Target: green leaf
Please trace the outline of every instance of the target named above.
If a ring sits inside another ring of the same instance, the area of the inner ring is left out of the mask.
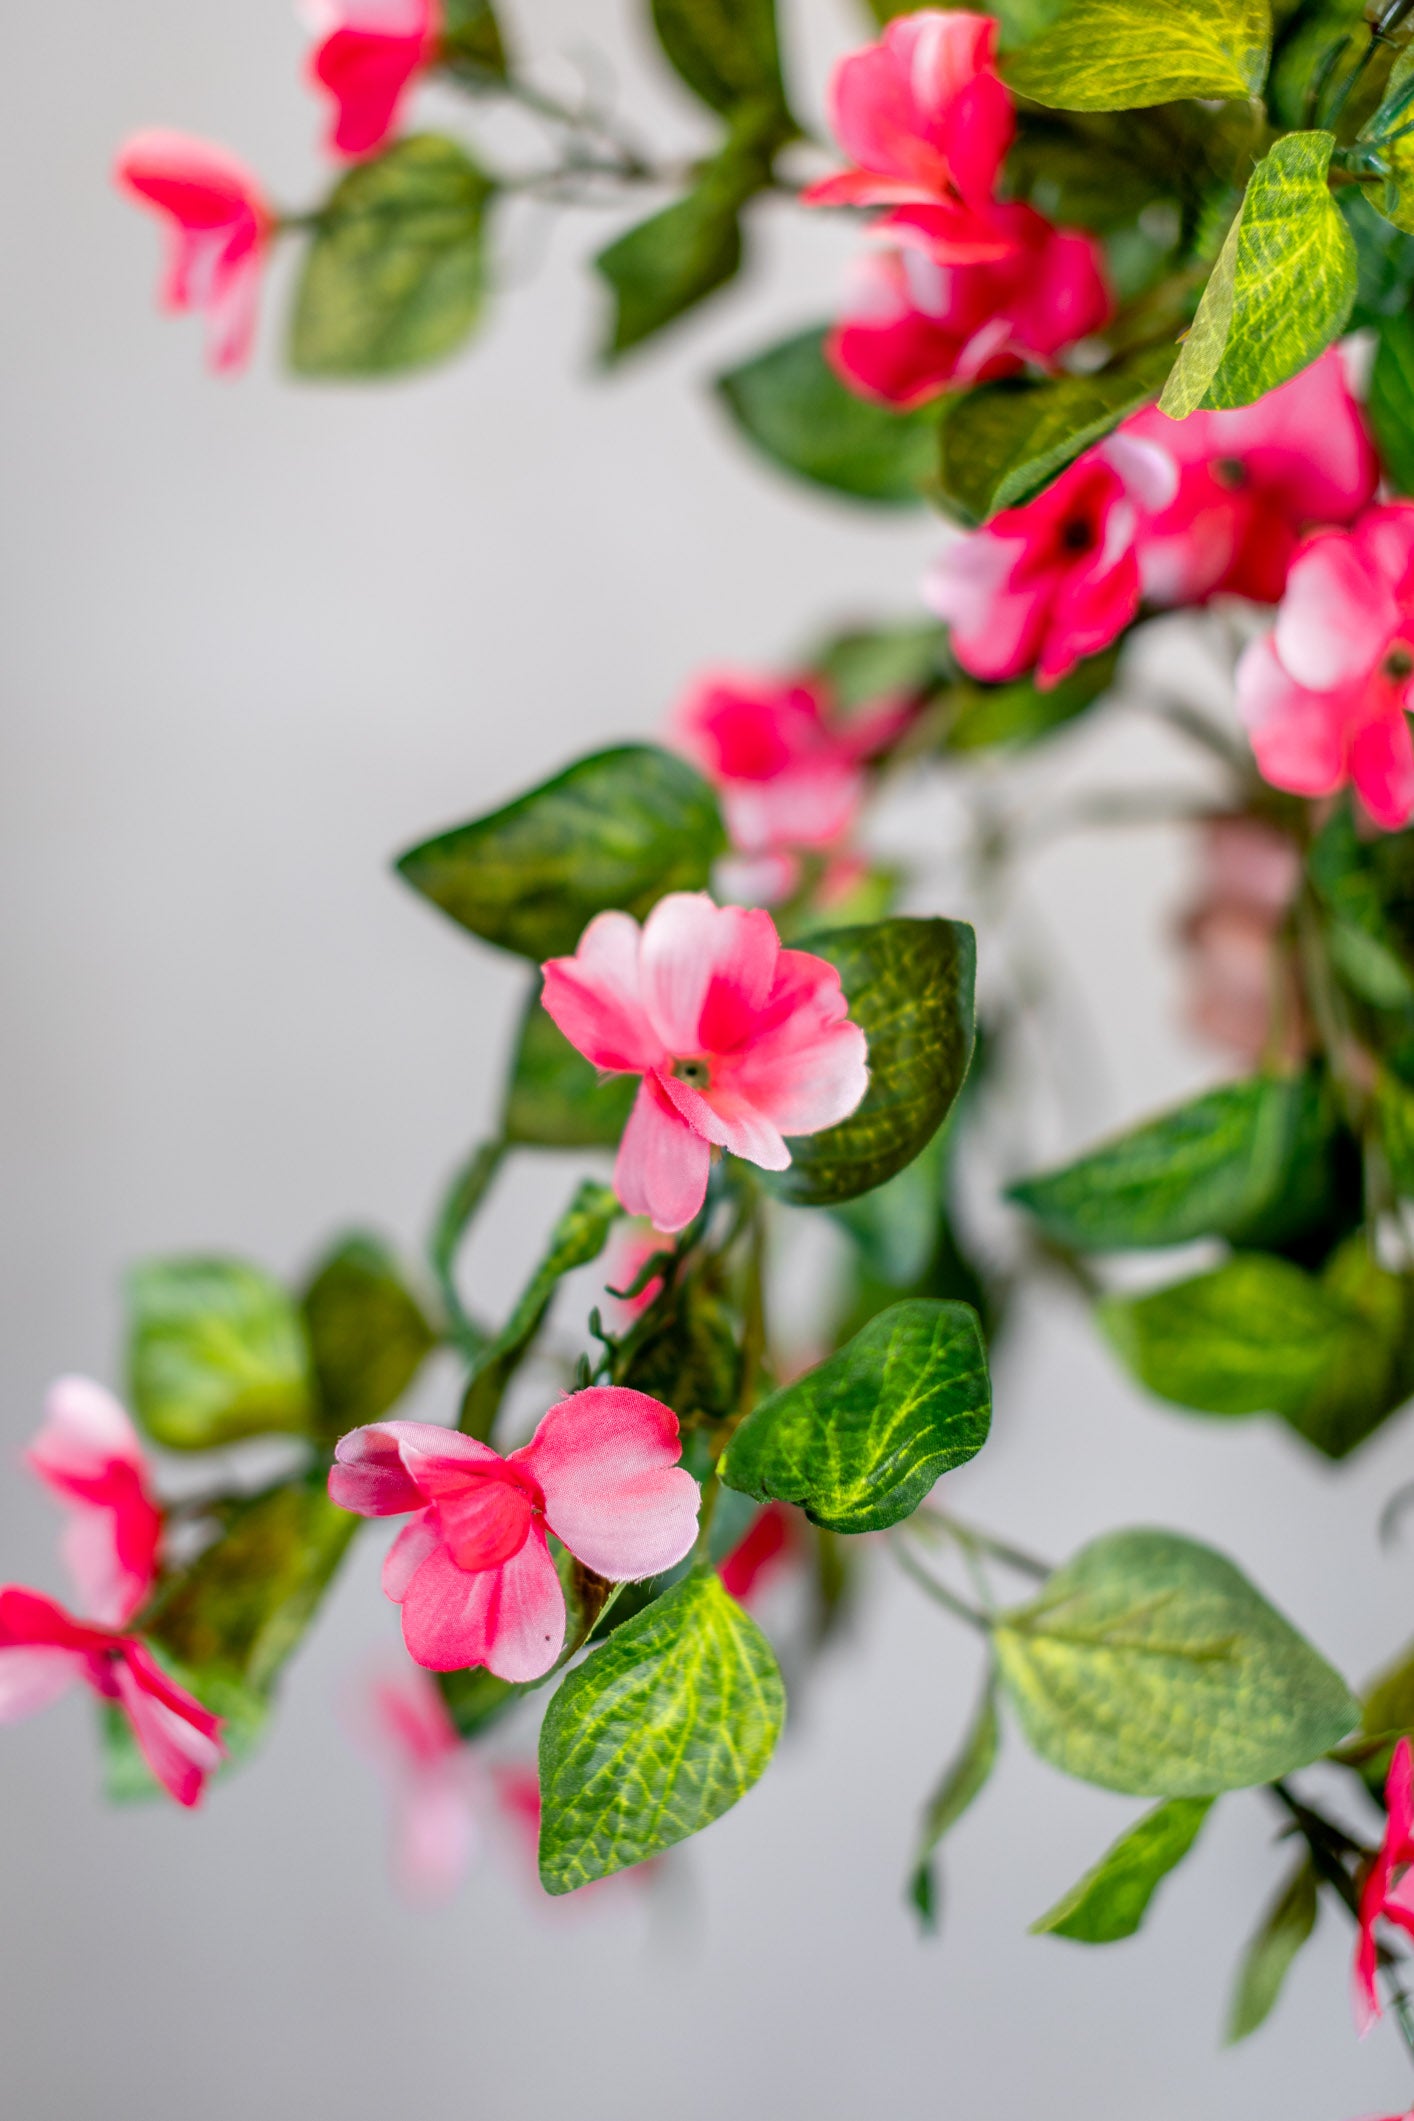
[[[1002,49],[1007,50],[1023,44],[1049,26],[1065,9],[1069,0],[997,0],[986,11],[998,20]],[[873,17],[882,26],[892,19],[917,11],[921,7],[933,4],[931,0],[867,0]]]
[[[504,82],[509,71],[504,36],[489,0],[442,0],[437,60],[438,67],[473,92],[498,89]]]
[[[342,1239],[324,1260],[304,1293],[302,1308],[327,1435],[335,1437],[377,1419],[403,1397],[438,1337],[405,1282],[395,1258],[377,1238],[356,1232]]]
[[[1396,1743],[1403,1736],[1414,1736],[1414,1644],[1409,1644],[1391,1664],[1383,1669],[1364,1691],[1360,1736],[1344,1749],[1344,1757],[1355,1756],[1353,1762],[1376,1794],[1382,1793]]]
[[[946,629],[938,622],[913,620],[835,633],[806,654],[800,665],[825,681],[837,706],[847,715],[885,699],[910,699],[930,693],[953,672]]]
[[[939,1894],[934,1856],[941,1842],[971,1806],[992,1775],[999,1752],[1000,1729],[994,1676],[989,1672],[981,1701],[960,1749],[925,1808],[915,1867],[910,1880],[909,1895],[926,1929],[936,1930]]]
[[[939,495],[945,507],[965,522],[977,522],[1031,499],[1084,451],[1157,396],[1174,358],[1172,348],[1164,346],[1143,351],[1089,375],[1060,374],[1040,381],[992,383],[958,398],[943,421]]]
[[[1326,937],[1333,960],[1344,981],[1361,1000],[1380,1010],[1403,1012],[1414,1006],[1414,836],[1409,833],[1382,835],[1372,843],[1361,838],[1349,801],[1341,802],[1318,834],[1307,859],[1309,881],[1328,916]]]
[[[437,1673],[435,1679],[456,1729],[464,1741],[476,1738],[499,1721],[525,1696],[527,1686],[501,1679],[481,1666],[463,1670]]]
[[[1342,1680],[1227,1559],[1203,1545],[1162,1530],[1128,1530],[1097,1538],[1050,1578],[1034,1602],[1002,1615],[993,1633],[1002,1681],[1029,1744],[1046,1762],[1078,1778],[1132,1795],[1199,1798],[1275,1780],[1321,1756],[1354,1728],[1359,1710]]]
[[[259,1268],[233,1259],[175,1258],[139,1264],[126,1278],[130,1403],[152,1439],[177,1451],[206,1449],[265,1432],[307,1432],[314,1414],[309,1352],[299,1312],[281,1285]]]
[[[1357,289],[1356,253],[1350,232],[1328,189],[1327,174],[1335,135],[1320,131],[1289,134],[1276,143],[1254,170],[1160,402],[1163,411],[1178,419],[1199,408],[1230,409],[1249,404],[1302,370],[1339,336],[1350,315]]]
[[[526,1007],[508,1085],[502,1128],[506,1140],[515,1143],[563,1148],[612,1147],[619,1142],[637,1091],[636,1079],[626,1076],[602,1076],[566,1039],[542,1005],[538,984]]]
[[[1110,690],[1120,654],[1119,645],[1083,661],[1060,682],[1043,691],[1031,677],[993,686],[961,678],[946,690],[947,725],[942,747],[947,753],[970,752],[1005,745],[1021,747],[1043,739],[1075,719]]]
[[[838,494],[886,506],[918,506],[936,464],[938,421],[936,410],[900,414],[850,391],[829,366],[824,353],[825,330],[813,328],[786,340],[718,378],[716,388],[728,414],[744,437],[777,467]]]
[[[210,1679],[237,1684],[255,1698],[267,1696],[283,1664],[300,1641],[361,1520],[331,1503],[322,1470],[220,1508],[220,1534],[191,1564],[163,1582],[143,1632],[195,1677],[201,1693]]]
[[[556,1224],[546,1250],[502,1330],[475,1359],[464,1396],[459,1425],[466,1433],[488,1439],[506,1388],[538,1334],[563,1276],[597,1258],[622,1211],[611,1189],[588,1180],[579,1187],[571,1203]]]
[[[1072,0],[1058,21],[1027,47],[1007,68],[1007,80],[1015,92],[1040,104],[1077,111],[1135,109],[1190,98],[1215,99],[1258,96],[1266,77],[1272,20],[1268,0]]]
[[[1066,1167],[1022,1181],[1007,1189],[1055,1241],[1080,1251],[1176,1246],[1207,1235],[1254,1246],[1273,1245],[1318,1221],[1332,1197],[1333,1116],[1322,1078],[1315,1070],[1296,1077],[1258,1076],[1219,1088],[1137,1127]]]
[[[321,215],[305,261],[292,324],[290,359],[295,372],[313,378],[372,378],[405,371],[441,360],[467,340],[480,316],[485,282],[483,217],[494,187],[458,144],[435,134],[404,136],[378,156],[356,164],[339,183]]]
[[[735,277],[743,260],[739,210],[758,185],[744,183],[738,170],[711,164],[686,196],[626,232],[594,257],[594,266],[614,298],[613,318],[602,356],[610,362],[663,330]]]
[[[1107,1298],[1099,1307],[1099,1323],[1122,1360],[1149,1390],[1174,1404],[1217,1415],[1278,1414],[1327,1457],[1345,1457],[1405,1400],[1411,1387],[1410,1354],[1411,1297],[1408,1285],[1373,1262],[1363,1232],[1338,1249],[1319,1280],[1283,1259],[1256,1252],[1236,1255],[1216,1269],[1144,1296]]]
[[[730,115],[743,103],[764,102],[785,110],[774,0],[651,0],[652,19],[661,48],[678,74],[700,99],[719,112]]]
[[[1396,493],[1403,495],[1414,493],[1414,317],[1407,312],[1380,321],[1366,409],[1388,480]]]
[[[589,755],[502,809],[416,846],[400,857],[396,867],[409,884],[473,934],[535,961],[574,951],[588,921],[599,911],[618,907],[641,919],[668,891],[702,889],[726,843],[715,796],[705,780],[686,762],[653,746],[628,745]]]
[[[1268,1909],[1242,1960],[1231,2005],[1226,2035],[1229,2045],[1243,2040],[1265,2021],[1278,1999],[1290,1967],[1314,1929],[1318,1910],[1318,1879],[1308,1856],[1303,1855]]]
[[[1030,1927],[1033,1934],[1050,1933],[1093,1945],[1118,1941],[1138,1931],[1159,1883],[1187,1856],[1212,1806],[1212,1797],[1167,1799],[1125,1831],[1090,1871]]]
[[[784,1718],[784,1692],[774,1656],[761,1630],[729,1597],[714,1572],[697,1572],[620,1627],[563,1682],[544,1717],[539,1754],[542,1801],[540,1876],[545,1889],[555,1896],[650,1858],[704,1828],[732,1807],[757,1781],[770,1760]]]
[[[985,1349],[975,1311],[961,1304],[910,1298],[883,1311],[838,1352],[758,1405],[734,1434],[718,1470],[727,1485],[763,1501],[774,1499],[799,1504],[813,1522],[843,1534],[884,1530],[909,1516],[943,1474],[975,1456],[987,1438],[992,1402]]]
[[[853,1020],[864,1029],[868,1043],[869,1087],[856,1113],[832,1129],[791,1141],[793,1164],[773,1181],[774,1191],[795,1205],[826,1205],[847,1200],[885,1182],[921,1152],[948,1114],[966,1076],[974,1040],[975,935],[968,925],[947,920],[899,918],[807,937],[804,947],[837,966]]]

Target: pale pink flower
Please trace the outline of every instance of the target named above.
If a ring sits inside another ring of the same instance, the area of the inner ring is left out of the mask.
[[[350,158],[364,157],[379,149],[395,130],[406,95],[418,75],[436,62],[441,12],[436,0],[315,0],[308,12],[320,39],[310,55],[308,67],[310,82],[327,93],[334,105],[328,144],[331,153]]]
[[[774,922],[765,910],[716,906],[705,893],[673,893],[659,902],[642,927],[626,912],[605,911],[589,922],[576,953],[544,965],[543,1003],[569,1041],[601,1070],[642,1076],[641,1087],[618,1151],[614,1183],[622,1205],[667,1232],[684,1228],[703,1207],[713,1145],[773,1171],[792,1162],[785,1136],[814,1134],[843,1120],[858,1106],[868,1084],[864,1033],[850,1021],[838,973],[825,959],[781,946]]]
[[[411,1900],[434,1900],[448,1897],[462,1881],[478,1841],[472,1763],[435,1681],[412,1666],[374,1683],[369,1698],[373,1742],[387,1772],[394,1810],[393,1867],[398,1888]]]
[[[664,1238],[644,1219],[636,1218],[618,1228],[611,1248],[610,1261],[606,1274],[606,1290],[612,1316],[621,1329],[629,1325],[650,1306],[664,1286],[661,1276],[654,1276],[635,1294],[615,1295],[616,1290],[629,1291],[648,1261],[664,1249]]]
[[[677,1416],[641,1392],[593,1386],[551,1407],[528,1444],[504,1457],[485,1443],[431,1424],[397,1421],[363,1427],[340,1439],[328,1489],[337,1505],[367,1517],[413,1513],[384,1561],[383,1588],[402,1608],[403,1639],[414,1661],[432,1670],[453,1670],[482,1665],[510,1683],[538,1679],[552,1668],[564,1645],[567,1608],[546,1535],[551,1533],[585,1566],[612,1582],[656,1576],[686,1556],[695,1537],[700,1491],[692,1475],[681,1467]]]
[[[1018,372],[1027,361],[1046,367],[1070,345],[1105,326],[1114,308],[1100,250],[1092,236],[1056,228],[1027,204],[998,206],[991,217],[1012,245],[1005,255],[977,263],[944,263],[919,244],[865,253],[855,261],[845,313],[827,339],[827,357],[847,387],[901,409],[915,407],[945,392]]]
[[[1237,697],[1261,774],[1275,786],[1309,797],[1326,796],[1350,782],[1373,821],[1386,829],[1399,829],[1414,815],[1414,750],[1407,710],[1414,701],[1414,503],[1372,508],[1349,531],[1319,530],[1297,551],[1273,630],[1248,646],[1237,667]]]
[[[1347,525],[1374,498],[1379,466],[1358,404],[1350,391],[1340,351],[1334,346],[1301,373],[1247,407],[1229,411],[1200,411],[1177,421],[1153,407],[1130,418],[1120,432],[1160,445],[1179,467],[1177,492],[1164,508],[1140,514],[1139,561],[1144,596],[1163,605],[1192,604],[1222,591],[1273,604],[1280,599],[1301,535],[1319,525]]]
[[[991,192],[1014,131],[1011,97],[994,70],[998,26],[990,16],[961,10],[922,9],[890,22],[878,41],[840,60],[830,86],[830,118],[837,141],[856,166],[809,186],[801,195],[806,205],[884,205],[902,208],[910,226],[926,234],[937,255],[961,262],[1004,255],[1011,240],[995,223]]]
[[[963,668],[987,681],[1009,680],[1034,669],[1042,689],[1056,685],[1081,659],[1110,645],[1138,613],[1141,578],[1135,549],[1139,506],[1159,507],[1173,491],[1176,475],[1172,461],[1158,446],[1116,434],[1082,456],[1031,503],[997,513],[983,528],[955,541],[940,555],[924,590],[929,605],[950,625],[952,648]]]
[[[152,1494],[149,1466],[135,1430],[123,1407],[102,1386],[79,1376],[59,1378],[46,1396],[46,1422],[25,1455],[28,1464],[72,1514],[61,1550],[86,1611],[107,1627],[123,1627],[144,1604],[155,1582],[163,1516]]]
[[[208,359],[218,373],[239,370],[248,357],[254,334],[263,256],[275,223],[253,174],[219,146],[174,131],[150,130],[132,136],[121,150],[114,173],[119,188],[164,218],[169,225],[170,265],[161,290],[162,304],[171,310],[205,313],[208,324]]]
[[[1377,1924],[1384,1919],[1414,1936],[1414,1806],[1414,1760],[1408,1738],[1401,1738],[1394,1751],[1386,1782],[1387,1824],[1381,1847],[1366,1876],[1361,1892],[1354,1978],[1356,2016],[1362,2032],[1368,2031],[1382,2012],[1377,1982],[1378,1962]]]
[[[1305,1011],[1292,968],[1279,957],[1276,941],[1301,882],[1302,864],[1299,850],[1288,837],[1258,819],[1234,816],[1211,819],[1202,832],[1201,892],[1181,923],[1180,935],[1187,952],[1189,980],[1185,1013],[1190,1026],[1201,1036],[1253,1066],[1267,1054],[1273,1030],[1274,1006],[1279,998],[1285,1031],[1280,1057],[1293,1062],[1305,1051],[1308,1039]]]
[[[85,1683],[101,1698],[117,1704],[130,1723],[136,1743],[152,1773],[181,1805],[198,1803],[207,1777],[223,1759],[219,1719],[166,1675],[140,1638],[76,1620],[53,1600],[24,1586],[0,1586],[0,1722],[16,1721],[44,1707],[74,1684]]]

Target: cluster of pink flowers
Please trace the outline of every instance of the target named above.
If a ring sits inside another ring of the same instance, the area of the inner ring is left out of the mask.
[[[1084,232],[1056,228],[1030,206],[998,201],[995,188],[1015,129],[1010,95],[995,71],[997,24],[989,15],[961,10],[922,9],[891,22],[877,42],[842,60],[833,77],[830,100],[833,132],[854,166],[806,189],[807,205],[883,208],[870,230],[880,245],[857,262],[846,313],[827,341],[828,357],[848,386],[900,408],[915,406],[954,388],[1018,372],[1027,362],[1049,366],[1072,344],[1105,326],[1114,308],[1098,245]]]
[[[41,1592],[15,1585],[0,1586],[0,1722],[14,1721],[38,1710],[79,1682],[122,1710],[148,1768],[173,1797],[186,1807],[198,1803],[207,1777],[223,1759],[219,1719],[165,1672],[131,1624],[151,1595],[157,1579],[162,1520],[141,1446],[126,1412],[103,1388],[83,1378],[59,1379],[48,1395],[45,1424],[27,1455],[29,1465],[71,1514],[62,1550],[88,1618],[78,1619]]]
[[[159,296],[165,308],[206,316],[209,364],[218,374],[238,371],[248,358],[254,337],[263,264],[279,220],[254,172],[221,146],[175,131],[149,128],[126,140],[115,165],[115,181],[124,193],[162,218],[169,240],[169,262]],[[331,100],[328,151],[342,158],[365,157],[379,149],[396,129],[407,94],[419,76],[437,63],[440,29],[439,0],[312,0],[317,40],[308,61],[309,82]]]

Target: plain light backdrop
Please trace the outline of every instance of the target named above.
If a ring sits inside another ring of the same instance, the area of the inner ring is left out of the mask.
[[[488,1119],[522,975],[422,908],[388,873],[399,846],[488,807],[601,741],[652,731],[697,667],[778,662],[835,618],[909,614],[940,528],[925,516],[885,518],[792,488],[744,455],[704,391],[713,370],[829,310],[853,237],[774,205],[759,220],[752,276],[663,346],[606,381],[589,362],[600,311],[583,262],[616,223],[589,212],[506,227],[495,308],[481,345],[435,376],[383,390],[306,388],[280,375],[278,268],[254,370],[232,385],[202,372],[198,328],[155,315],[156,231],[108,189],[109,157],[126,130],[167,123],[228,141],[293,205],[317,195],[319,113],[297,79],[304,37],[283,3],[78,2],[10,22],[0,112],[9,152],[3,333],[3,1088],[0,1098],[0,1574],[58,1591],[54,1514],[16,1465],[51,1376],[75,1368],[119,1383],[117,1282],[124,1262],[158,1249],[231,1248],[290,1272],[351,1218],[419,1242],[440,1180]],[[1388,2030],[1357,2046],[1347,2002],[1349,1935],[1328,1913],[1271,2026],[1235,2055],[1218,2049],[1231,1968],[1282,1864],[1257,1798],[1226,1801],[1136,1941],[1095,1952],[1025,1930],[1139,1808],[1055,1777],[1009,1739],[999,1774],[947,1852],[944,1935],[921,1943],[900,1896],[918,1807],[971,1711],[977,1650],[879,1561],[859,1623],[809,1694],[766,1782],[686,1854],[672,1889],[566,1908],[539,1899],[514,1849],[491,1850],[458,1901],[431,1913],[404,1908],[387,1884],[380,1789],[345,1732],[347,1694],[372,1655],[395,1653],[371,1538],[292,1668],[269,1746],[197,1816],[102,1808],[87,1704],[74,1700],[0,1739],[0,2107],[8,2121],[369,2121],[393,2111],[584,2121],[849,2120],[1340,2121],[1405,2103],[1407,2072]],[[1379,1506],[1410,1468],[1406,1423],[1333,1474],[1268,1425],[1210,1426],[1146,1403],[1119,1379],[1083,1317],[1063,1299],[1028,1301],[998,1364],[995,1441],[955,1489],[972,1514],[1057,1557],[1107,1526],[1157,1520],[1222,1545],[1357,1680],[1411,1632],[1414,1559],[1376,1545]],[[1180,1036],[1169,930],[1189,863],[1181,835],[1149,831],[1062,845],[1032,866],[1030,897],[1067,1008],[1093,1028],[1045,1054],[1064,1087],[1042,1125],[1067,1145],[1223,1071]],[[509,0],[511,27],[550,85],[573,88],[576,50],[608,53],[627,106],[678,152],[704,138],[702,116],[659,70],[619,0]],[[521,1163],[470,1260],[477,1301],[506,1303],[574,1166]],[[1032,765],[1029,784],[1192,774],[1140,716],[1115,709]],[[814,112],[830,57],[863,31],[845,0],[806,0],[791,12],[793,83]],[[942,775],[898,808],[892,834],[947,875],[962,814]],[[481,134],[524,162],[543,150],[534,131],[493,118]],[[1187,669],[1192,647],[1167,634],[1154,657]]]

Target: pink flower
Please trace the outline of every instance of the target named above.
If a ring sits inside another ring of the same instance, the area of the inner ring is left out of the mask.
[[[1015,678],[1035,667],[1037,684],[1049,690],[1083,658],[1109,645],[1138,613],[1140,577],[1135,545],[1139,504],[1157,508],[1172,493],[1176,475],[1171,460],[1155,445],[1116,434],[1081,457],[1031,503],[998,513],[986,526],[954,542],[940,557],[924,591],[931,608],[952,626],[952,648],[965,669],[992,682]]]
[[[1014,130],[1010,95],[994,71],[998,25],[989,16],[960,10],[922,9],[890,22],[877,42],[844,58],[835,69],[830,92],[830,119],[839,144],[857,166],[808,187],[801,197],[806,205],[902,206],[907,224],[928,235],[937,256],[963,262],[1002,256],[1011,245],[994,220],[991,192]],[[891,214],[881,226],[896,224]]]
[[[857,1107],[867,1087],[866,1038],[849,1019],[838,974],[826,960],[802,951],[782,949],[774,922],[764,910],[716,906],[706,894],[673,893],[658,902],[643,927],[623,911],[605,911],[589,922],[575,955],[545,964],[544,1005],[569,1041],[600,1069],[644,1078],[618,1152],[614,1184],[622,1205],[667,1232],[684,1228],[703,1207],[713,1144],[771,1171],[790,1166],[786,1135],[814,1134],[841,1121]]]
[[[1221,591],[1274,603],[1280,599],[1300,536],[1316,525],[1349,524],[1374,497],[1379,477],[1377,460],[1337,348],[1332,348],[1299,375],[1249,406],[1233,411],[1200,412],[1174,421],[1154,407],[1131,418],[1120,431],[1160,445],[1179,466],[1178,490],[1168,505],[1141,518],[1139,558],[1144,595],[1165,606],[1195,603]]]
[[[771,1502],[758,1512],[741,1538],[719,1564],[718,1573],[724,1587],[738,1602],[745,1603],[788,1561],[797,1543],[798,1522],[794,1513],[780,1502]]]
[[[696,1480],[681,1467],[677,1415],[644,1394],[617,1388],[589,1388],[551,1407],[528,1444],[503,1458],[487,1444],[434,1425],[399,1420],[360,1428],[339,1441],[328,1490],[337,1505],[366,1517],[415,1513],[390,1550],[382,1572],[385,1593],[402,1607],[403,1638],[414,1661],[432,1670],[457,1670],[481,1664],[510,1683],[538,1679],[552,1668],[564,1644],[565,1600],[546,1536],[552,1532],[578,1561],[611,1582],[654,1576],[682,1559],[693,1545],[700,1495]]]
[[[470,1760],[436,1684],[421,1671],[411,1668],[375,1683],[370,1700],[375,1741],[389,1772],[394,1804],[394,1876],[409,1899],[434,1900],[449,1896],[463,1879],[478,1838]]]
[[[1187,953],[1189,985],[1185,1014],[1193,1031],[1254,1067],[1267,1052],[1273,1031],[1274,1006],[1280,998],[1280,1019],[1285,1028],[1280,1057],[1294,1063],[1306,1050],[1309,1037],[1305,1008],[1291,963],[1278,954],[1277,939],[1302,878],[1301,853],[1290,839],[1256,818],[1233,816],[1214,819],[1204,827],[1201,893],[1184,918],[1179,932]]]
[[[1387,1826],[1382,1845],[1365,1879],[1360,1898],[1359,1929],[1354,1970],[1356,2013],[1362,2032],[1368,2030],[1382,2012],[1377,1984],[1378,1952],[1375,1928],[1382,1917],[1414,1936],[1414,1816],[1414,1766],[1409,1739],[1401,1738],[1394,1751],[1386,1783]]]
[[[826,342],[830,363],[849,388],[906,410],[949,390],[1016,373],[1028,360],[1046,366],[1069,345],[1104,326],[1114,308],[1099,248],[1090,235],[1056,228],[1028,205],[997,206],[991,218],[1012,242],[1007,254],[977,263],[941,263],[925,244],[907,243],[900,249],[865,253],[856,262],[847,311]]]
[[[155,1582],[163,1516],[151,1492],[148,1466],[136,1432],[124,1409],[102,1386],[81,1377],[63,1377],[52,1386],[46,1400],[46,1423],[25,1455],[28,1463],[73,1514],[61,1550],[87,1612],[106,1626],[123,1627],[144,1604]]]
[[[152,1773],[180,1804],[191,1807],[199,1801],[207,1777],[224,1757],[219,1719],[164,1673],[146,1646],[137,1637],[75,1620],[58,1603],[27,1587],[0,1586],[0,1722],[16,1721],[48,1705],[70,1686],[81,1681],[102,1698],[116,1703],[127,1717],[138,1746]]]
[[[663,1287],[662,1277],[654,1275],[636,1294],[619,1296],[611,1293],[616,1290],[630,1290],[646,1263],[664,1248],[662,1238],[645,1220],[639,1219],[620,1226],[612,1246],[610,1266],[606,1276],[606,1285],[612,1314],[621,1329],[627,1327],[651,1305]]]
[[[366,156],[378,149],[396,128],[401,105],[416,76],[435,62],[440,24],[437,0],[319,0],[312,14],[321,39],[309,57],[310,82],[327,92],[334,107],[328,146],[331,153],[350,158]]]
[[[1271,784],[1304,796],[1326,796],[1350,782],[1376,825],[1397,830],[1414,814],[1414,747],[1407,717],[1414,681],[1414,503],[1399,503],[1369,510],[1350,531],[1319,530],[1297,550],[1273,631],[1249,645],[1237,667],[1237,697],[1260,771]]]
[[[165,218],[170,225],[171,261],[160,299],[170,310],[205,312],[208,320],[208,357],[213,370],[228,372],[239,369],[248,357],[254,333],[263,254],[276,222],[252,174],[227,151],[194,137],[155,129],[130,137],[119,155],[114,178],[121,189]]]

